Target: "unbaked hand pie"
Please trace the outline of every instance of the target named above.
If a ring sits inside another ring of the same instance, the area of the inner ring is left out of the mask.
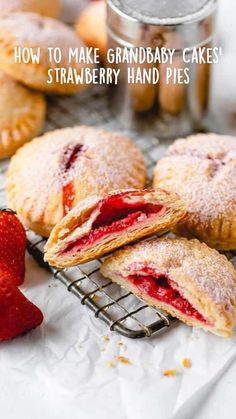
[[[13,12],[31,12],[39,14],[45,16],[56,18],[59,16],[60,8],[60,0],[4,0],[0,0],[0,14],[3,14]]]
[[[47,92],[52,92],[66,94],[77,92],[86,87],[86,85],[80,84],[78,79],[78,84],[68,81],[69,68],[79,76],[83,68],[90,67],[92,64],[82,63],[76,64],[75,61],[69,62],[69,50],[84,47],[84,45],[80,39],[72,29],[63,23],[51,18],[43,17],[36,14],[19,12],[20,13],[10,13],[0,17],[0,68],[15,79],[30,87]],[[35,56],[34,63],[27,52],[24,53],[25,61],[15,62],[15,47],[28,48]],[[56,64],[53,53],[51,62],[48,48],[59,48],[61,51],[61,57],[60,62]],[[62,68],[66,75],[65,79],[61,79],[61,74],[56,70]],[[40,50],[40,59],[37,58]],[[47,73],[50,68],[50,74]]]
[[[222,136],[214,134],[199,134],[185,139],[181,139],[174,142],[169,148],[165,156],[158,162],[154,172],[154,187],[160,187],[178,193],[182,199],[186,202],[189,215],[178,227],[178,232],[189,237],[195,237],[204,241],[212,247],[223,250],[236,249],[236,138],[228,136]]]
[[[98,0],[90,3],[87,6],[82,12],[79,17],[76,24],[76,30],[81,39],[90,47],[99,48],[101,56],[104,58],[106,57],[107,45],[107,40],[106,17],[106,4],[105,0]]]
[[[0,72],[0,159],[6,158],[14,154],[18,148],[38,134],[43,125],[45,117],[46,105],[44,97],[39,93],[34,92],[24,87],[1,71]]]
[[[50,236],[45,248],[46,251],[45,258],[51,265],[59,267],[65,267],[77,265],[102,256],[117,248],[141,238],[146,237],[165,230],[170,230],[181,219],[185,216],[185,206],[176,194],[171,194],[162,190],[151,190],[126,190],[114,192],[105,197],[96,197],[88,198],[67,214],[65,218],[55,226]]]
[[[6,186],[8,203],[9,207],[15,210],[24,225],[44,236],[48,236],[55,224],[59,221],[77,204],[86,198],[95,195],[103,196],[113,190],[128,188],[144,188],[146,179],[146,171],[143,156],[137,147],[127,138],[117,133],[108,132],[103,130],[90,127],[81,126],[81,127],[68,128],[50,132],[41,137],[36,139],[22,147],[12,159],[7,174]]]
[[[158,309],[162,309],[191,326],[196,326],[212,332],[217,335],[228,337],[232,335],[232,330],[236,322],[236,273],[232,264],[221,254],[195,239],[189,240],[183,238],[177,239],[166,238],[150,241],[144,241],[119,251],[104,261],[101,270],[103,275],[135,294],[141,299]]]

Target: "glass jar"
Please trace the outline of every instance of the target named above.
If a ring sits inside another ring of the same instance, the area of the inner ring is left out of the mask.
[[[207,48],[212,47],[217,0],[125,0],[107,0],[108,51],[117,51],[125,57],[125,61],[113,63],[111,58],[106,65],[120,70],[118,85],[112,85],[110,94],[112,110],[126,128],[149,131],[160,138],[171,138],[186,135],[197,129],[202,129],[207,114],[211,68],[211,64],[194,62],[186,63],[195,51],[204,51],[203,55],[207,55]],[[153,63],[143,54],[141,64],[127,62],[126,55],[132,56],[138,49],[141,57],[141,52],[150,50],[154,53],[158,50],[160,54],[164,48],[174,51],[173,60],[171,64],[162,59]],[[142,74],[153,75],[158,74],[159,80],[142,83],[136,82],[140,69]],[[128,82],[128,72],[134,75],[134,84]],[[186,54],[183,63],[183,53],[184,49]],[[186,68],[190,83],[187,82]],[[172,75],[167,81],[167,73]],[[159,69],[156,73],[153,68]]]

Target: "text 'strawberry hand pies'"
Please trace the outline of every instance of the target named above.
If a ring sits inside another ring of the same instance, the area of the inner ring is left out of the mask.
[[[84,45],[80,39],[72,29],[63,23],[51,18],[43,17],[36,14],[19,12],[20,13],[10,13],[0,17],[0,68],[15,79],[30,87],[47,92],[52,92],[64,94],[74,93],[81,90],[87,86],[77,83],[64,81],[56,78],[56,68],[64,68],[67,73],[69,66],[74,73],[74,71],[80,75],[82,68],[91,66],[90,64],[82,63],[77,64],[73,59],[69,63],[69,50],[84,47]],[[15,54],[15,47],[29,48],[37,58],[40,50],[40,58],[28,59],[27,53],[25,60],[20,62],[14,58],[20,54]],[[59,64],[54,61],[53,54],[51,62],[48,48],[59,48],[61,51],[61,58]],[[47,73],[50,68],[50,75]]]
[[[145,237],[164,230],[169,230],[181,219],[185,216],[185,206],[176,194],[171,194],[161,190],[150,190],[130,190],[118,191],[103,198],[97,197],[89,198],[85,200],[75,208],[60,222],[54,228],[46,245],[46,251],[45,260],[54,266],[61,267],[73,266],[96,258],[108,253],[117,248],[141,238]]]
[[[56,130],[36,139],[22,147],[12,159],[8,170],[6,186],[9,207],[15,210],[24,225],[44,236],[48,236],[52,228],[71,209],[84,199],[93,195],[103,196],[113,190],[131,188],[141,189],[145,186],[146,172],[143,156],[137,147],[127,138],[119,134],[83,126]]]
[[[232,264],[221,254],[195,239],[189,240],[183,238],[179,239],[164,238],[151,241],[144,241],[119,251],[104,261],[101,270],[102,274],[132,292],[152,306],[162,309],[191,326],[197,326],[221,336],[231,336],[233,328],[236,322],[236,273]]]
[[[37,135],[42,127],[45,118],[46,104],[44,97],[39,93],[34,92],[24,87],[1,71],[0,72],[0,159],[6,158],[14,154],[17,149]]]
[[[174,142],[169,148],[166,155],[158,162],[154,172],[154,187],[160,187],[179,194],[182,199],[186,202],[189,215],[178,227],[178,232],[189,237],[194,236],[204,241],[211,246],[222,250],[235,249],[236,243],[236,138],[228,136],[222,136],[214,134],[199,134],[185,139],[181,139]]]
[[[91,47],[95,48],[99,48],[99,51],[102,57],[106,58],[107,44],[107,39],[106,16],[106,4],[105,0],[98,0],[88,4],[86,8],[82,12],[79,17],[77,21],[76,28],[77,33],[86,44]]]
[[[39,14],[45,16],[56,18],[59,16],[60,8],[60,0],[49,0],[51,1],[45,0],[0,0],[0,14],[3,14],[13,12],[30,12]]]

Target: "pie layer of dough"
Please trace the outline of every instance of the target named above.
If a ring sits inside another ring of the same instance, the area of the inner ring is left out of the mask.
[[[52,228],[71,209],[84,199],[93,195],[102,196],[114,190],[129,188],[144,188],[146,179],[146,172],[143,155],[135,145],[127,138],[117,133],[108,132],[103,130],[90,127],[80,126],[81,127],[68,128],[54,131],[34,140],[20,149],[12,159],[8,170],[6,186],[7,191],[8,205],[17,212],[24,225],[44,236],[48,236]]]
[[[226,257],[220,254],[214,249],[209,248],[205,243],[200,243],[197,239],[189,240],[183,238],[177,239],[166,238],[150,241],[144,241],[119,251],[104,261],[101,270],[102,274],[138,296],[152,306],[162,309],[191,326],[197,326],[221,336],[231,336],[236,322],[236,273],[233,266]]]
[[[9,157],[15,153],[17,149],[37,135],[42,128],[45,118],[46,103],[44,97],[39,93],[34,92],[26,88],[1,71],[0,72],[0,160]]]
[[[60,11],[60,0],[0,0],[0,13],[2,14],[14,12],[28,12],[40,14],[40,15],[55,18],[59,17]]]
[[[135,241],[139,239],[153,235],[172,228],[185,216],[185,206],[176,194],[171,194],[161,190],[126,190],[114,192],[105,197],[99,197],[87,198],[67,214],[65,218],[55,226],[46,245],[46,249],[45,260],[54,266],[61,267],[74,266],[94,259],[102,256],[124,245]]]
[[[181,139],[174,142],[169,148],[165,156],[158,162],[154,171],[154,187],[160,187],[178,193],[182,199],[186,202],[189,215],[178,227],[178,232],[188,237],[195,237],[218,249],[225,250],[236,249],[236,138],[228,136],[223,136],[215,134],[198,134],[185,139]]]
[[[53,78],[53,83],[47,83],[47,81],[51,81],[48,73],[48,69],[63,68],[67,71],[69,67],[76,70],[80,74],[82,68],[90,66],[85,63],[76,64],[75,62],[69,62],[69,48],[73,49],[85,46],[80,39],[72,29],[63,23],[51,18],[44,17],[31,13],[10,13],[0,17],[0,68],[15,79],[30,87],[47,92],[52,92],[64,94],[74,93],[83,89],[87,86],[81,84],[71,83],[61,83],[56,81],[55,73],[50,73]],[[32,53],[37,54],[40,47],[40,62],[38,63],[28,59],[26,54],[27,62],[15,62],[14,55],[14,47],[31,48]],[[61,59],[59,64],[54,61],[50,62],[48,48],[60,48],[62,54]]]

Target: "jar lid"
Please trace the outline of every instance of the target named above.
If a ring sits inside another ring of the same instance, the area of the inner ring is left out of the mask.
[[[189,47],[206,41],[212,36],[212,23],[215,13],[217,5],[217,0],[120,0],[107,0],[108,18],[108,29],[109,33],[118,43],[130,46],[165,46],[169,48],[178,48]],[[172,34],[176,34],[175,38]]]

